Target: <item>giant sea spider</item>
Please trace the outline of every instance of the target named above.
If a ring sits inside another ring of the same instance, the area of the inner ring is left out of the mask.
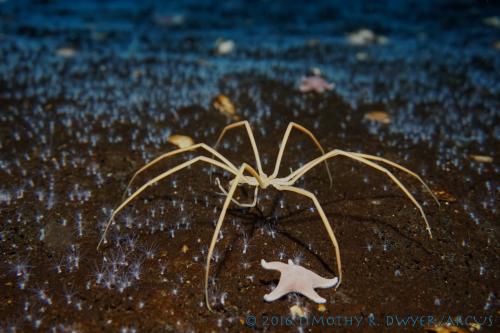
[[[214,147],[216,147],[228,130],[243,126],[248,134],[256,162],[256,169],[246,163],[244,163],[238,168],[213,148],[203,143],[199,143],[163,154],[139,169],[134,175],[128,184],[126,192],[138,175],[153,165],[164,159],[184,152],[202,149],[211,154],[211,157],[203,156],[197,156],[166,171],[148,181],[124,200],[113,212],[105,227],[103,235],[97,247],[104,241],[109,227],[117,214],[135,198],[146,189],[161,180],[197,162],[204,162],[225,170],[235,176],[229,183],[230,187],[227,191],[217,182],[226,197],[214,231],[208,251],[204,281],[205,289],[205,297],[207,308],[211,310],[208,294],[208,284],[210,268],[210,264],[217,239],[230,203],[232,202],[242,207],[252,207],[256,205],[259,188],[264,189],[271,186],[280,191],[289,191],[303,195],[311,199],[317,210],[335,250],[336,260],[339,280],[335,288],[339,286],[342,280],[342,271],[339,247],[336,238],[328,220],[316,196],[311,192],[293,185],[305,174],[319,164],[333,157],[342,156],[356,160],[384,173],[397,185],[419,210],[423,218],[430,237],[432,238],[431,230],[423,209],[406,187],[386,168],[372,161],[381,162],[401,170],[418,179],[439,204],[438,200],[430,189],[418,175],[398,164],[380,157],[366,154],[344,151],[336,149],[326,153],[318,141],[312,133],[301,125],[291,122],[286,129],[278,154],[273,173],[269,176],[263,172],[259,154],[251,128],[248,121],[241,121],[226,126],[221,133]],[[312,160],[286,176],[281,178],[277,177],[285,147],[292,129],[296,129],[306,134],[316,145],[322,153],[322,156]],[[255,187],[254,200],[250,203],[241,203],[233,198],[236,188],[240,185],[247,185]],[[326,166],[331,186],[332,179],[327,164]]]

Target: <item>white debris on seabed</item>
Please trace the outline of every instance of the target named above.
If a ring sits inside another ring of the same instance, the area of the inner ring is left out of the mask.
[[[292,317],[292,319],[300,318],[304,318],[307,317],[307,311],[303,308],[298,305],[292,305],[294,306],[290,307],[290,313]]]
[[[498,28],[500,28],[500,17],[496,16],[492,16],[494,17],[489,17],[484,19],[483,22],[485,24],[491,27]]]
[[[321,76],[323,74],[321,70],[319,69],[321,68],[316,67],[312,67],[311,70],[312,75],[315,76]]]
[[[181,26],[185,23],[185,16],[181,14],[173,14],[157,13],[153,15],[153,22],[159,26],[164,26],[168,27]]]
[[[385,36],[377,35],[372,31],[368,29],[364,28],[347,34],[347,40],[349,44],[358,46],[372,44],[384,44],[388,43],[389,39]]]
[[[229,54],[233,52],[236,46],[235,42],[232,40],[228,39],[228,40],[220,38],[216,40],[215,45],[215,49],[217,54],[220,55],[224,55]]]
[[[61,57],[67,58],[71,58],[75,56],[77,52],[74,48],[70,47],[64,47],[57,49],[56,54]]]
[[[355,56],[357,60],[361,62],[363,61],[367,61],[369,58],[368,54],[365,52],[357,52]]]

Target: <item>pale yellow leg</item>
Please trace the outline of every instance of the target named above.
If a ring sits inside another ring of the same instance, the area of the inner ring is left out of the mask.
[[[121,199],[124,200],[128,190],[138,175],[144,171],[162,160],[175,155],[183,153],[188,151],[192,151],[200,148],[205,150],[212,154],[212,158],[215,156],[227,165],[231,170],[231,174],[236,174],[237,168],[228,160],[222,155],[214,149],[203,143],[199,143],[188,147],[178,149],[161,155],[148,163],[135,172],[133,176],[129,182]]]
[[[205,295],[207,308],[212,311],[209,300],[208,293],[208,283],[210,268],[210,264],[211,260],[218,236],[224,220],[227,210],[240,180],[243,179],[243,172],[248,171],[254,175],[258,177],[255,171],[245,163],[240,167],[240,168],[236,176],[233,180],[225,201],[223,205],[221,213],[219,216],[211,242],[208,250],[206,267],[205,276]]]
[[[292,185],[302,176],[317,165],[327,159],[337,156],[344,156],[356,160],[380,171],[384,173],[392,179],[396,184],[405,194],[412,202],[417,208],[420,212],[423,218],[426,225],[427,230],[431,239],[432,239],[432,234],[431,229],[426,216],[421,205],[418,203],[414,197],[408,190],[390,171],[383,167],[364,158],[359,156],[354,153],[346,152],[339,150],[334,150],[326,154],[313,160],[297,170],[292,172],[288,177],[284,178],[289,180],[285,185]]]
[[[399,169],[409,174],[419,180],[419,181],[426,189],[432,196],[436,203],[440,206],[439,200],[437,198],[433,192],[427,184],[422,180],[420,176],[406,168],[396,163],[386,159],[373,155],[358,153],[350,153],[369,160],[373,160],[385,163],[389,165]]]
[[[230,167],[216,160],[203,156],[198,156],[198,157],[180,164],[166,171],[155,177],[142,186],[131,195],[116,208],[113,212],[109,220],[106,225],[102,238],[98,244],[97,249],[99,249],[100,245],[104,240],[109,227],[115,216],[129,203],[141,193],[150,186],[154,184],[160,180],[169,176],[174,173],[187,167],[197,162],[202,161],[211,164],[215,165],[232,173],[234,172]]]
[[[338,279],[339,279],[335,289],[339,287],[339,286],[342,281],[342,273],[340,253],[339,246],[336,238],[329,222],[319,202],[314,194],[304,189],[298,188],[293,186],[279,185],[274,185],[278,190],[282,190],[294,192],[308,197],[312,200],[320,216],[334,247],[336,256],[338,275],[339,273]]]
[[[219,137],[214,146],[214,148],[216,148],[220,142],[227,131],[238,127],[244,126],[246,130],[253,150],[256,162],[257,168],[258,171],[261,176],[263,173],[260,157],[259,153],[252,130],[248,121],[244,120],[245,121],[240,121],[229,125],[224,128],[219,136]]]
[[[302,126],[294,122],[290,122],[286,130],[282,140],[275,166],[275,168],[270,178],[274,178],[278,176],[280,166],[284,151],[292,129],[296,129],[302,132],[308,136],[316,145],[323,155],[325,155],[325,152],[321,145],[314,135],[309,130]],[[325,161],[325,165],[328,175],[330,183],[330,187],[332,187],[332,177],[326,159]]]

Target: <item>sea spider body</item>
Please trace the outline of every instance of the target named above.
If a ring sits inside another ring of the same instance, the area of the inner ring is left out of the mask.
[[[231,202],[241,207],[254,207],[257,202],[258,190],[273,187],[280,191],[290,191],[308,197],[314,204],[317,211],[320,216],[335,251],[339,283],[334,288],[338,288],[342,280],[342,270],[339,246],[330,224],[316,196],[311,192],[293,185],[304,175],[318,164],[325,163],[331,187],[332,178],[326,161],[331,158],[343,156],[360,162],[384,173],[395,183],[420,211],[429,234],[432,239],[430,227],[424,212],[421,206],[403,184],[389,170],[373,161],[383,163],[405,172],[418,179],[431,194],[435,200],[439,203],[431,190],[418,175],[398,164],[377,156],[352,152],[348,152],[336,149],[326,153],[316,138],[310,131],[298,124],[291,122],[286,129],[278,154],[273,173],[269,176],[263,172],[258,149],[250,126],[248,121],[241,121],[226,126],[221,133],[214,147],[218,145],[227,131],[239,127],[245,127],[252,147],[256,163],[256,169],[244,162],[240,167],[237,167],[213,148],[203,143],[199,143],[188,147],[178,149],[164,154],[151,161],[136,172],[130,181],[125,192],[126,193],[137,175],[160,161],[169,157],[189,151],[202,149],[209,153],[211,157],[201,155],[180,164],[164,172],[150,180],[125,199],[114,211],[106,225],[103,235],[99,243],[98,248],[105,239],[108,228],[116,215],[135,198],[150,186],[180,170],[198,162],[207,163],[225,170],[235,176],[229,183],[228,191],[221,185],[219,179],[216,179],[216,183],[226,197],[214,231],[208,251],[205,274],[205,297],[207,308],[211,310],[208,294],[208,284],[210,268],[210,264],[219,233],[221,229],[227,210]],[[307,135],[316,145],[323,155],[312,160],[283,178],[277,177],[285,147],[292,129],[296,129]],[[247,185],[255,187],[253,201],[249,203],[241,203],[232,197],[239,185]]]

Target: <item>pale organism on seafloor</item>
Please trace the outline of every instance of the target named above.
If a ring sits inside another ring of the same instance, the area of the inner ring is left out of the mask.
[[[353,152],[348,152],[336,149],[326,153],[314,135],[308,130],[302,126],[293,122],[289,123],[279,148],[278,154],[273,173],[269,175],[263,172],[260,156],[249,121],[241,121],[226,126],[222,131],[214,147],[216,148],[228,130],[244,126],[248,134],[256,163],[256,169],[245,162],[237,167],[213,148],[203,143],[199,143],[163,154],[139,169],[134,175],[127,186],[126,193],[134,180],[139,174],[160,161],[169,157],[182,153],[199,149],[205,150],[211,157],[201,155],[184,162],[158,175],[147,182],[125,199],[113,212],[106,226],[97,248],[105,241],[107,232],[116,215],[145,190],[165,178],[198,162],[203,162],[225,170],[235,177],[228,183],[229,189],[224,189],[217,180],[219,187],[226,197],[214,231],[208,251],[204,282],[206,306],[212,312],[209,302],[208,291],[208,284],[211,258],[228,208],[231,202],[241,207],[254,207],[257,203],[258,190],[272,187],[280,191],[293,192],[308,197],[314,204],[334,248],[335,252],[338,275],[338,283],[334,288],[338,288],[342,280],[342,272],[339,246],[331,226],[315,194],[304,189],[294,186],[297,181],[316,166],[324,162],[326,167],[331,188],[332,178],[326,161],[331,158],[343,156],[360,162],[385,174],[396,184],[418,209],[425,223],[427,231],[432,239],[430,227],[422,207],[404,185],[389,170],[373,161],[387,164],[409,174],[419,180],[422,185],[428,190],[435,200],[439,203],[430,189],[417,174],[394,162],[377,156]],[[296,129],[307,135],[315,144],[323,155],[312,160],[284,177],[278,177],[281,162],[288,139],[292,129]],[[241,203],[233,198],[237,187],[242,185],[247,185],[255,187],[253,201],[248,203]]]
[[[236,113],[236,108],[230,98],[223,94],[219,94],[213,98],[212,101],[212,106],[218,111],[222,114],[234,120],[240,120],[239,116]]]
[[[61,57],[66,58],[73,58],[77,53],[76,49],[75,49],[71,47],[63,47],[56,50],[56,54]]]
[[[277,270],[281,273],[279,282],[276,288],[271,293],[264,296],[264,300],[268,302],[274,301],[289,293],[294,292],[300,293],[313,301],[317,303],[324,303],[327,301],[319,295],[317,293],[314,289],[317,288],[329,288],[335,286],[340,280],[336,277],[331,279],[323,278],[314,272],[294,263],[289,259],[287,264],[278,261],[272,262],[266,262],[263,258],[260,265],[267,270]]]
[[[220,55],[224,55],[229,54],[233,52],[236,46],[235,42],[232,40],[228,40],[221,38],[220,38],[216,40],[215,44],[215,48],[216,54]]]
[[[335,84],[327,82],[327,81],[320,76],[318,75],[315,75],[307,77],[303,77],[299,86],[299,90],[304,93],[311,92],[315,92],[321,94],[326,91],[333,90],[335,86]]]
[[[385,44],[389,41],[387,37],[379,35],[377,35],[372,31],[368,29],[364,28],[347,34],[347,39],[349,44],[359,46],[371,44]]]

